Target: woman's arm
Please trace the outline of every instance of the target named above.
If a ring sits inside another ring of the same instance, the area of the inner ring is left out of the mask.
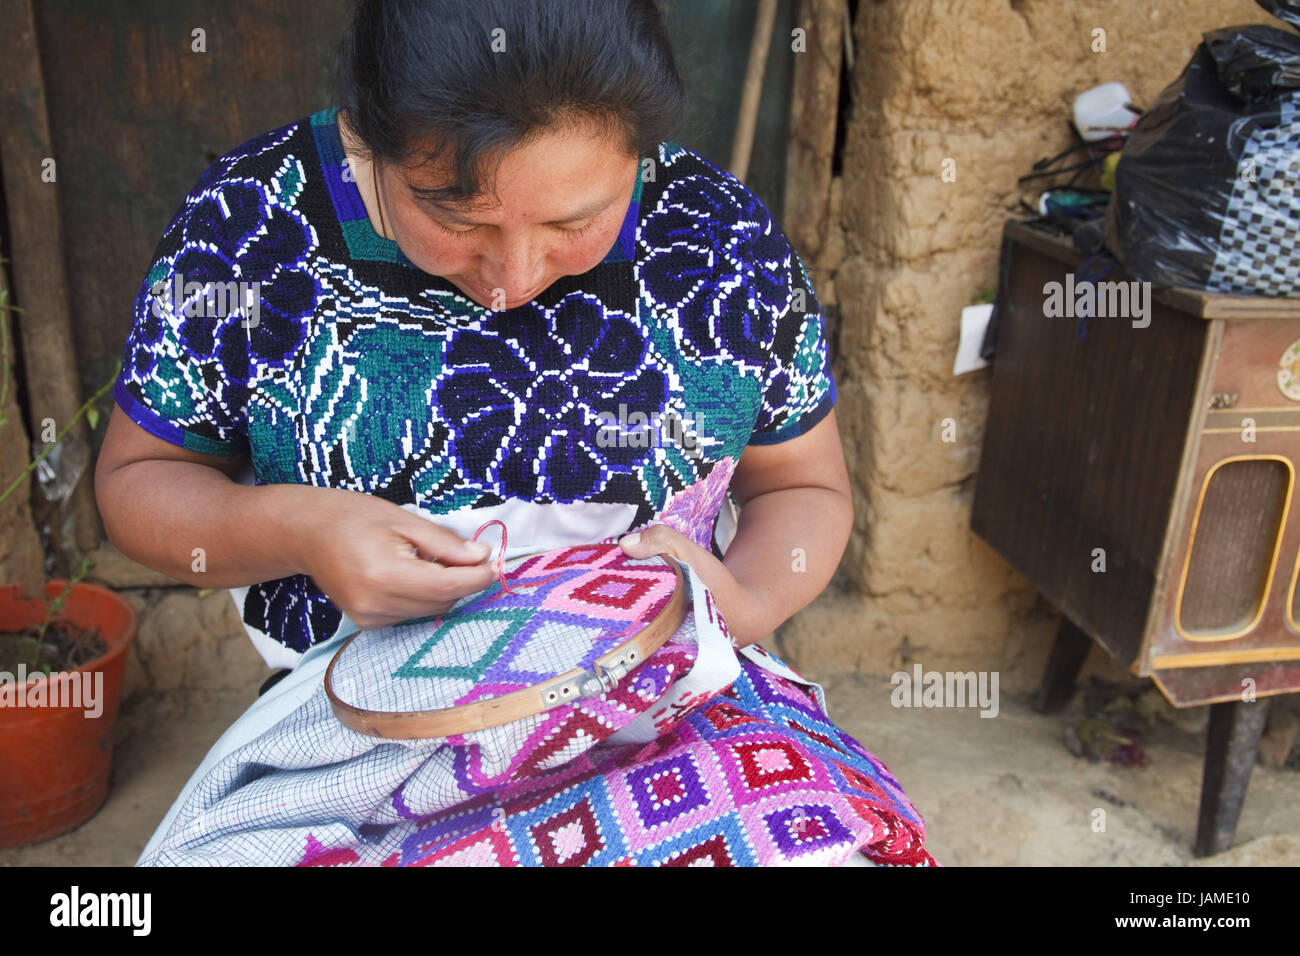
[[[98,460],[95,478],[97,502],[109,539],[124,554],[142,564],[198,587],[236,588],[296,574],[307,574],[360,627],[376,627],[447,610],[459,597],[483,589],[494,579],[485,546],[465,542],[452,532],[377,497],[349,491],[289,484],[246,486],[233,481],[247,457],[219,458],[188,451],[147,433],[115,405]]]
[[[722,562],[677,531],[660,524],[644,530],[634,544],[624,544],[624,551],[637,558],[664,552],[692,564],[716,599],[733,639],[740,647],[758,641],[815,599],[830,581],[848,542],[853,522],[852,495],[843,451],[833,411],[806,434],[776,445],[748,445],[731,480],[731,492],[742,508],[737,532]]]

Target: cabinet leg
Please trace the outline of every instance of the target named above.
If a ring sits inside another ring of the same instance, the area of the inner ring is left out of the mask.
[[[1040,713],[1046,714],[1058,712],[1068,703],[1074,692],[1076,680],[1091,647],[1091,638],[1072,623],[1068,617],[1062,616],[1040,686],[1033,700],[1034,709]]]
[[[1231,848],[1245,795],[1257,754],[1257,747],[1267,716],[1269,701],[1265,698],[1252,701],[1235,701],[1211,705],[1205,759],[1200,809],[1194,855],[1204,857],[1223,852]]]

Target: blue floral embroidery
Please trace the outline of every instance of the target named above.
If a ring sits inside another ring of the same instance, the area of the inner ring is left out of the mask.
[[[544,502],[582,500],[599,492],[615,473],[631,473],[652,452],[649,447],[609,445],[600,440],[600,414],[618,415],[620,406],[649,416],[662,414],[668,399],[668,380],[655,359],[645,329],[623,313],[605,309],[596,296],[574,292],[549,311],[533,303],[503,313],[495,329],[457,331],[447,347],[443,374],[435,387],[434,403],[454,425],[450,452],[460,471],[496,493]],[[553,479],[563,475],[563,493]]]
[[[233,275],[241,285],[241,307],[229,310],[230,300],[220,296],[205,301],[206,292],[183,296],[179,333],[190,353],[200,358],[218,357],[229,380],[247,383],[252,364],[281,365],[302,343],[307,318],[315,312],[321,286],[305,264],[316,243],[315,232],[299,212],[279,205],[264,184],[253,180],[229,181],[199,196],[183,228],[183,239],[171,269],[185,289],[193,284],[228,283]],[[258,295],[258,313],[254,319],[245,299]]]
[[[307,575],[296,575],[250,586],[243,608],[243,620],[294,651],[305,652],[323,635],[335,634],[342,621],[342,614]]]
[[[641,237],[647,249],[645,260],[637,264],[638,277],[655,300],[676,311],[678,344],[687,358],[717,357],[758,373],[768,366],[777,320],[789,307],[789,247],[757,200],[734,179],[711,180],[701,176],[687,176],[670,184],[644,224]]]
[[[167,330],[161,311],[151,290],[156,282],[165,280],[168,270],[160,265],[151,270],[147,280],[138,290],[135,303],[135,314],[137,318],[128,336],[126,350],[130,360],[125,369],[125,374],[134,381],[143,384],[153,375],[158,366]]]

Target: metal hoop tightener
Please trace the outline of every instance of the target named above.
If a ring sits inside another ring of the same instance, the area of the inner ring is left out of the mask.
[[[548,710],[565,703],[578,699],[588,699],[601,696],[617,687],[619,683],[639,662],[639,654],[636,649],[630,648],[610,665],[597,662],[594,671],[587,670],[571,678],[542,687],[540,693],[544,707]]]

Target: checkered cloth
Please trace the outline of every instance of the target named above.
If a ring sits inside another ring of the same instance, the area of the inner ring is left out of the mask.
[[[1280,120],[1274,128],[1255,127],[1242,150],[1241,173],[1236,179],[1226,211],[1207,288],[1216,292],[1289,297],[1300,296],[1300,241],[1296,238],[1300,220],[1300,92],[1281,98]]]

